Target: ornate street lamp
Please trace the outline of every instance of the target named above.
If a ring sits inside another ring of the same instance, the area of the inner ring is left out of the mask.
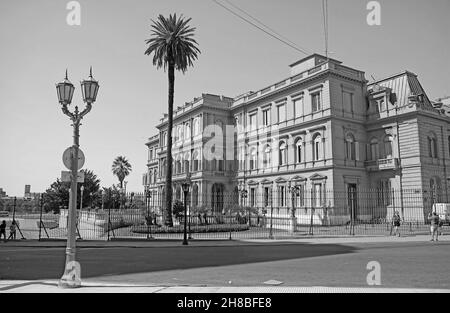
[[[239,193],[241,196],[242,202],[242,206],[245,206],[246,201],[245,200],[248,196],[248,191],[246,190],[244,185],[240,185],[239,190],[238,188]],[[251,226],[251,216],[250,209],[249,207],[248,214],[248,225]],[[245,207],[244,210],[245,212]]]
[[[59,287],[64,288],[75,288],[81,286],[80,269],[79,263],[76,262],[76,224],[77,188],[78,159],[79,151],[79,127],[84,116],[90,112],[92,108],[92,104],[96,101],[99,85],[97,81],[92,78],[92,69],[91,67],[89,78],[81,82],[81,86],[83,95],[83,100],[86,104],[86,108],[80,112],[77,105],[72,113],[69,111],[68,107],[72,102],[75,87],[69,80],[67,74],[67,69],[64,80],[56,85],[58,100],[61,105],[62,112],[69,117],[72,122],[73,130],[73,142],[71,160],[71,181],[68,218],[68,233],[66,253],[66,261],[65,270],[63,275],[59,282]]]
[[[150,209],[150,204],[151,194],[150,190],[147,185],[145,188],[145,201],[147,214],[146,212],[147,219],[146,217],[147,229],[147,239],[150,239],[151,237],[151,232],[152,218],[149,211]]]
[[[183,245],[188,245],[187,234],[187,217],[188,219],[187,212],[187,198],[190,188],[191,184],[191,180],[190,178],[191,176],[189,172],[188,172],[185,180],[182,184],[182,188],[184,193],[184,230]]]

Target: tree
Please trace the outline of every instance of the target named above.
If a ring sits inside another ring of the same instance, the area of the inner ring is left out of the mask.
[[[188,26],[192,18],[185,19],[181,15],[178,19],[175,13],[167,18],[159,14],[157,21],[152,20],[151,30],[151,38],[145,41],[148,46],[144,55],[151,55],[153,52],[153,63],[158,69],[163,67],[164,71],[168,68],[168,111],[167,146],[166,194],[166,207],[164,219],[164,223],[169,226],[173,226],[172,216],[171,212],[172,208],[172,139],[173,117],[174,88],[175,80],[175,69],[185,73],[188,67],[193,66],[193,61],[196,60],[200,51],[197,46],[197,42],[193,39],[195,28]]]
[[[128,160],[123,156],[118,156],[113,162],[112,166],[112,170],[113,174],[117,176],[121,190],[123,187],[123,182],[126,177],[127,176],[131,173],[132,169],[132,167]]]
[[[61,208],[68,208],[69,196],[70,182],[62,182],[58,179],[57,179],[43,195],[44,205],[44,210],[47,212],[52,211],[57,214]],[[100,181],[92,171],[88,170],[82,170],[86,176],[83,184],[78,184],[77,194],[78,202],[76,203],[80,203],[81,195],[81,186],[84,185],[83,200],[83,207],[98,206],[99,193],[100,185]],[[78,205],[76,209],[79,209]]]

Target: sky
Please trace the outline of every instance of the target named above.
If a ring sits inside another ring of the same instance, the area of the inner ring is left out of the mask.
[[[146,170],[147,153],[145,143],[147,138],[157,133],[156,126],[167,108],[167,74],[152,65],[152,58],[144,55],[146,47],[145,40],[149,38],[151,21],[161,14],[177,13],[192,18],[191,25],[197,28],[195,35],[201,51],[198,61],[184,74],[176,72],[175,93],[175,108],[206,92],[233,97],[251,90],[258,90],[288,77],[290,64],[306,56],[246,23],[210,0],[80,0],[81,14],[81,26],[69,26],[66,21],[69,12],[66,0],[16,0],[0,2],[0,185],[10,196],[23,196],[25,184],[30,184],[33,192],[45,191],[64,169],[62,155],[65,149],[72,145],[72,130],[69,119],[61,111],[56,94],[55,84],[63,79],[66,67],[69,72],[69,78],[76,86],[73,103],[83,108],[79,82],[88,77],[89,67],[93,66],[93,76],[101,83],[97,100],[92,110],[83,120],[80,133],[80,146],[86,157],[85,169],[90,169],[100,178],[102,187],[118,183],[110,169],[115,157],[122,155],[128,158],[133,168],[131,175],[127,177],[129,191],[142,191],[142,175]],[[372,75],[378,79],[406,70],[416,73],[430,98],[436,99],[450,94],[450,64],[449,60],[450,0],[381,0],[381,26],[369,26],[366,19],[369,13],[366,0],[329,0],[329,43],[330,57],[340,60],[346,65],[366,72],[366,78],[370,80]],[[309,52],[325,53],[321,0],[228,0]]]

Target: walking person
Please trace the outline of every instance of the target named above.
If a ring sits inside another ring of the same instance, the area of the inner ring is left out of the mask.
[[[0,241],[2,236],[4,237],[4,241],[6,242],[6,222],[4,219],[0,225]]]
[[[8,238],[9,241],[11,239],[16,240],[16,222],[14,221],[13,220],[10,226],[10,234]]]
[[[433,214],[430,213],[428,217],[428,220],[430,220],[431,224],[430,230],[431,234],[431,241],[435,241],[434,240],[435,237],[437,242],[438,241],[439,232],[438,234],[439,225],[439,217],[436,212],[431,213]]]
[[[393,216],[393,220],[392,221],[394,229],[394,235],[400,237],[400,233],[399,228],[401,224],[401,218],[398,211],[396,211]]]

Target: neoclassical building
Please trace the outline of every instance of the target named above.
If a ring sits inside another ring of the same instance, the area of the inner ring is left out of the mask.
[[[285,214],[294,204],[299,219],[313,215],[316,223],[343,223],[351,216],[360,220],[390,217],[394,211],[399,211],[406,220],[422,220],[431,208],[426,192],[432,189],[438,190],[436,202],[448,201],[448,187],[450,156],[450,121],[441,103],[431,102],[416,75],[408,71],[371,83],[366,80],[364,72],[344,65],[339,61],[315,54],[290,65],[290,77],[255,92],[249,92],[233,98],[206,94],[174,109],[173,148],[173,198],[182,199],[181,183],[189,171],[193,185],[191,194],[193,206],[203,206],[218,213],[235,204],[259,208],[274,207],[277,215]],[[158,134],[148,139],[148,172],[144,174],[143,185],[152,192],[155,203],[162,205],[165,185],[167,128],[167,114],[157,124]],[[298,185],[296,197],[291,197],[290,189]],[[240,190],[246,190],[247,196],[243,197]],[[421,196],[410,197],[409,193]]]

